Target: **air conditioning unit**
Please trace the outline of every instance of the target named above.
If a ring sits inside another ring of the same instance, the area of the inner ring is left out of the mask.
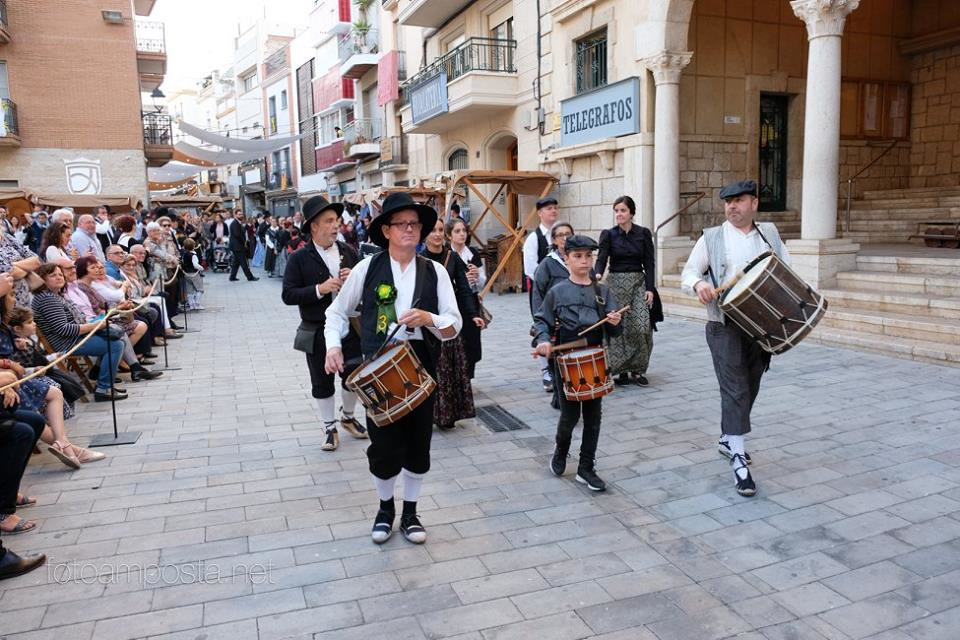
[[[544,109],[540,108],[536,108],[524,112],[521,117],[521,123],[524,128],[528,130],[534,130],[539,128],[540,124],[544,122],[545,114]]]

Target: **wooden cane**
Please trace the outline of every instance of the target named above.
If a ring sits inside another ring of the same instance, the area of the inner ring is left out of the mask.
[[[606,316],[598,322],[578,333],[578,337],[583,336],[593,330],[610,321]],[[630,305],[627,305],[617,311],[617,313],[625,313],[631,309]]]

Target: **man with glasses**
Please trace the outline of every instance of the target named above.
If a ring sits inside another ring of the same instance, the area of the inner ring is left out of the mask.
[[[121,274],[120,268],[127,254],[120,245],[113,244],[108,246],[106,250],[106,263],[105,263],[107,275],[115,280],[121,281],[124,279]]]
[[[449,274],[441,264],[416,255],[416,248],[436,225],[437,215],[431,207],[416,203],[407,193],[394,193],[385,198],[380,215],[370,224],[370,239],[385,250],[358,263],[351,271],[336,297],[326,311],[325,337],[326,355],[325,371],[331,373],[344,371],[343,338],[348,335],[350,317],[361,302],[360,325],[361,349],[365,359],[373,356],[397,326],[405,327],[403,336],[428,372],[435,378],[440,341],[455,339],[461,329],[462,320]],[[404,499],[400,530],[408,541],[419,545],[426,541],[426,532],[415,511],[423,480],[430,467],[430,445],[433,427],[434,398],[432,391],[427,399],[409,413],[386,427],[378,427],[368,417],[367,430],[371,443],[367,451],[369,467],[381,501],[371,533],[374,543],[383,544],[392,534],[395,517],[394,490],[397,478],[402,474]]]
[[[248,281],[256,281],[260,279],[253,275],[250,269],[248,261],[248,239],[244,223],[245,217],[243,211],[238,210],[235,215],[229,223],[229,245],[232,255],[232,263],[229,281],[238,281],[237,275],[238,270],[242,269],[245,276]]]
[[[80,257],[88,255],[93,255],[101,262],[105,261],[105,256],[101,245],[96,233],[96,222],[93,216],[87,214],[80,216],[77,225],[77,229],[72,233],[70,244],[77,252]]]

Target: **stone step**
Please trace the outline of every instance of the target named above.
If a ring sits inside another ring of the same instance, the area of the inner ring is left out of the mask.
[[[923,240],[919,238],[910,239],[909,236],[914,235],[914,231],[907,232],[901,231],[867,232],[869,231],[851,231],[847,233],[841,233],[838,227],[838,236],[862,244],[908,244],[916,246],[923,246]]]
[[[875,208],[851,210],[851,220],[914,220],[918,221],[943,219],[952,220],[960,219],[960,207],[935,207],[933,208],[918,208],[906,209],[902,208],[890,209],[881,209]],[[845,219],[845,210],[840,209],[838,213],[838,219]]]
[[[960,277],[960,250],[957,250],[957,258],[936,257],[863,255],[857,255],[857,265],[859,271],[868,271],[890,273],[920,274],[930,276],[949,276]]]
[[[861,197],[865,200],[920,197],[939,197],[960,196],[960,187],[954,186],[947,186],[945,187],[922,187],[898,189],[874,190],[870,190],[864,191]]]
[[[941,318],[933,318],[904,314],[898,314],[857,310],[829,309],[818,326],[848,331],[905,338],[952,345],[960,345],[960,320]]]
[[[960,366],[960,345],[949,344],[883,335],[878,335],[856,331],[848,331],[827,327],[821,328],[822,322],[804,341],[826,345],[864,351],[918,361],[953,366]]]
[[[856,289],[892,293],[900,293],[955,297],[960,296],[960,280],[954,277],[934,276],[921,274],[863,271],[851,271],[837,273],[837,287],[841,289]]]
[[[921,210],[944,207],[956,207],[960,202],[960,198],[956,197],[942,198],[915,198],[872,200],[851,200],[851,211],[867,209],[886,210],[892,209],[897,210]],[[846,211],[846,203],[843,199],[838,205],[838,211]]]
[[[878,291],[855,289],[825,289],[820,292],[827,298],[831,309],[845,310],[870,311],[910,315],[929,318],[937,318],[960,319],[960,298],[902,293],[886,293]]]

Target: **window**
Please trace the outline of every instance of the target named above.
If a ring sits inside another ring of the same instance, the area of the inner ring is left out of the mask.
[[[243,92],[245,93],[253,89],[257,86],[257,74],[255,70],[254,72],[248,75],[241,78]]]
[[[489,48],[489,55],[490,69],[501,71],[513,71],[513,61],[514,49],[509,46],[500,46],[505,43],[491,43],[494,45]],[[513,23],[512,17],[491,29],[491,38],[498,40],[508,42],[514,40]]]
[[[844,79],[841,88],[841,137],[848,139],[865,139],[874,138],[909,139],[910,83],[848,80]]]
[[[469,152],[465,149],[461,148],[453,152],[450,156],[448,162],[448,169],[454,171],[469,169]]]
[[[286,110],[288,107],[287,91],[286,90],[282,90],[281,95],[281,107],[280,105],[281,110]]]
[[[269,130],[271,134],[277,133],[277,120],[276,99],[275,95],[268,98],[269,127]]]
[[[8,80],[7,65],[5,61],[0,61],[0,98],[5,99],[10,99],[9,82]]]
[[[340,117],[339,112],[334,112],[320,117],[320,145],[327,145],[337,140],[338,136],[336,129],[340,127]]]
[[[605,29],[575,42],[576,93],[579,94],[607,85],[607,34]]]

